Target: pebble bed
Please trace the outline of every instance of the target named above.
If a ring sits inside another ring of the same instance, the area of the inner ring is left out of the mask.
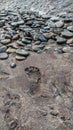
[[[73,53],[73,14],[71,13],[60,13],[56,15],[45,15],[47,14],[39,15],[38,13],[28,12],[23,12],[25,11],[19,12],[18,13],[8,10],[10,11],[1,11],[0,14],[0,60],[3,60],[8,59],[9,55],[13,55],[13,57],[17,60],[26,60],[31,54],[31,52],[40,54],[41,53],[45,52],[47,50],[51,50],[55,51],[59,54],[68,53]]]

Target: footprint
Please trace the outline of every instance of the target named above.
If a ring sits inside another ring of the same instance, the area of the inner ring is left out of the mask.
[[[25,71],[27,75],[28,81],[28,87],[27,85],[28,89],[28,90],[31,95],[35,94],[39,91],[40,87],[41,78],[41,74],[39,68],[32,66],[28,66],[30,67],[25,68]]]
[[[16,94],[8,93],[7,93],[4,99],[4,108],[5,112],[4,110],[5,114],[4,119],[6,122],[6,124],[8,128],[8,130],[17,130],[18,127],[20,127],[20,119],[19,121],[20,117],[19,119],[20,115],[20,111],[21,105],[20,96]]]

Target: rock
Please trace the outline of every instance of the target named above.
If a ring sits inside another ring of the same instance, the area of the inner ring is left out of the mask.
[[[26,44],[31,44],[31,40],[29,40],[25,38],[24,39],[23,37],[22,42]]]
[[[67,40],[66,39],[59,36],[57,36],[56,39],[58,44],[62,44],[66,43]]]
[[[0,27],[4,26],[5,24],[5,20],[0,20]]]
[[[45,35],[41,35],[38,37],[38,41],[39,40],[42,42],[47,42],[47,39],[43,36]]]
[[[26,51],[22,49],[17,49],[16,52],[16,54],[27,57],[28,55],[29,57],[29,52]]]
[[[16,49],[15,49],[11,47],[10,47],[5,51],[8,53],[12,53],[16,52]]]
[[[51,21],[49,21],[48,24],[49,30],[51,28],[55,28],[55,23]]]
[[[72,47],[67,46],[62,49],[64,51],[62,52],[69,53],[73,53],[73,51]]]
[[[2,53],[6,51],[7,47],[5,46],[0,46],[0,53]]]
[[[63,54],[63,50],[62,49],[58,49],[57,52],[59,54]]]
[[[73,37],[73,33],[67,30],[65,30],[61,33],[62,35],[63,36],[67,38]]]
[[[37,52],[44,49],[45,46],[43,45],[33,45],[32,48],[33,51],[36,52]]]
[[[68,26],[67,28],[68,30],[73,32],[73,26]]]
[[[24,21],[22,20],[17,22],[13,22],[10,24],[14,27],[16,27],[20,25],[24,24]]]
[[[58,28],[60,28],[64,26],[64,23],[61,21],[59,21],[55,23],[55,26]]]
[[[14,62],[10,64],[11,69],[12,68],[15,68],[16,66],[16,62],[15,64]]]
[[[50,20],[54,22],[59,21],[60,18],[56,16],[52,16],[52,18]]]
[[[10,39],[3,39],[5,40],[1,40],[0,42],[5,45],[9,44],[11,41]]]
[[[26,58],[26,57],[18,55],[17,56],[16,54],[15,59],[20,61],[22,60],[25,60]]]
[[[67,44],[73,44],[73,38],[67,40]]]
[[[17,34],[13,36],[12,39],[13,40],[17,40],[19,38],[19,34]]]
[[[8,54],[6,53],[0,53],[0,59],[3,60],[7,59],[8,58]]]
[[[23,44],[22,41],[17,41],[16,43],[20,46],[25,46],[24,42]]]

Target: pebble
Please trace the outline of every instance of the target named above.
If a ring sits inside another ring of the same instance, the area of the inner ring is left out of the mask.
[[[22,20],[23,21],[13,22],[10,24],[14,27],[16,27],[20,25],[24,24],[24,21]]]
[[[43,36],[45,35],[41,35],[38,37],[38,41],[39,40],[42,42],[47,42],[47,39]]]
[[[56,16],[51,16],[53,17],[49,20],[52,20],[54,22],[59,21],[60,18]]]
[[[63,50],[62,49],[58,49],[57,52],[59,54],[63,54]]]
[[[25,38],[24,39],[23,37],[22,42],[26,44],[31,44],[31,40],[29,40]]]
[[[11,41],[10,39],[3,39],[5,40],[1,40],[0,42],[5,45],[9,44]]]
[[[5,51],[9,54],[10,53],[15,53],[16,51],[17,50],[11,47],[10,47]]]
[[[67,28],[68,30],[73,32],[73,26],[68,26]]]
[[[0,20],[0,27],[3,27],[5,24],[5,20]]]
[[[63,36],[67,38],[73,37],[73,33],[67,30],[65,30],[61,33],[62,35]]]
[[[51,28],[55,28],[55,23],[53,21],[49,21],[48,24],[49,30]]]
[[[16,63],[12,62],[10,65],[11,68],[15,68],[16,67]]]
[[[19,34],[17,34],[13,36],[12,39],[13,40],[17,40],[19,38]]]
[[[37,52],[44,49],[45,46],[43,45],[33,45],[32,48],[33,51],[36,52]]]
[[[6,51],[7,47],[5,46],[0,46],[0,53],[2,53]]]
[[[15,59],[20,61],[22,60],[25,60],[26,58],[26,57],[18,55],[17,56],[16,54]]]
[[[22,49],[17,49],[16,52],[16,54],[26,57],[29,56],[29,52],[26,51]]]
[[[58,28],[62,28],[64,26],[64,22],[60,21],[59,21],[55,23],[55,26]]]
[[[66,39],[59,36],[57,36],[56,39],[58,44],[61,44],[66,43],[67,40]]]
[[[6,53],[0,53],[0,59],[3,60],[7,59],[8,58],[8,54]]]
[[[67,46],[62,49],[64,51],[62,52],[69,53],[73,53],[73,51],[72,47]]]

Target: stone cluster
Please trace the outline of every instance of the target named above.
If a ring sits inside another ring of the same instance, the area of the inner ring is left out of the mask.
[[[25,60],[29,55],[30,57],[31,52],[40,53],[41,53],[47,50],[52,49],[55,51],[57,51],[58,54],[69,53],[73,53],[73,13],[63,14],[60,13],[56,15],[41,15],[41,17],[38,13],[26,12],[18,12],[18,13],[8,10],[10,11],[1,11],[0,14],[0,59],[2,60],[7,59],[10,55],[11,54],[15,54],[13,55],[16,60]]]

